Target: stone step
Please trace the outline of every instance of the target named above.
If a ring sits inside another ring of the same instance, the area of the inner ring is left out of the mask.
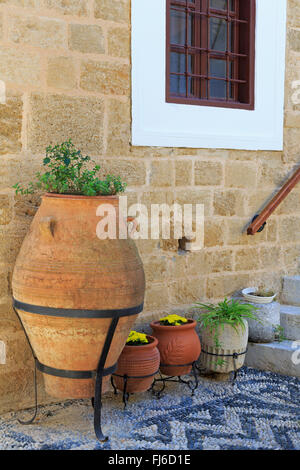
[[[283,304],[293,305],[300,306],[300,276],[285,276],[283,279],[283,290],[281,298]]]
[[[300,340],[300,307],[288,305],[281,305],[280,310],[280,323],[284,330],[284,337],[289,340]]]
[[[266,370],[278,373],[282,375],[294,376],[300,378],[300,340],[298,343],[291,341],[282,341],[284,342],[262,343],[248,343],[248,350],[246,357],[245,365],[251,367],[262,370]]]

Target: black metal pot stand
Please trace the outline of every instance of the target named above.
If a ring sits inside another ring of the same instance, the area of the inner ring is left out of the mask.
[[[114,382],[113,377],[118,377],[123,379],[123,383],[122,398],[124,405],[124,409],[126,409],[129,399],[130,394],[127,390],[128,382],[131,379],[142,379],[146,378],[153,377],[159,373],[158,369],[156,372],[143,376],[129,376],[125,374],[121,375],[114,373],[111,376],[111,384],[114,390],[114,394],[117,394],[118,390]],[[150,388],[151,390],[155,380],[155,378]]]
[[[108,438],[103,435],[101,424],[102,392],[102,387],[103,377],[110,375],[117,369],[117,363],[108,368],[104,367],[117,326],[120,317],[136,315],[143,310],[143,304],[131,308],[111,310],[81,310],[45,307],[28,304],[13,299],[13,307],[19,319],[24,331],[35,361],[35,409],[34,416],[28,421],[18,421],[22,424],[32,424],[37,415],[38,400],[37,395],[37,382],[36,371],[37,369],[46,374],[71,379],[86,379],[95,378],[95,396],[93,401],[94,409],[94,426],[96,437],[101,441],[106,441]],[[111,322],[109,327],[98,364],[97,370],[89,371],[80,371],[57,369],[50,367],[39,362],[34,351],[20,317],[16,309],[34,314],[70,318],[111,318]]]
[[[220,354],[216,353],[208,352],[204,350],[201,351],[201,355],[203,352],[203,354],[217,357],[221,358],[228,357],[226,358],[231,357],[233,361],[233,366],[234,368],[231,380],[232,384],[234,384],[237,378],[239,369],[237,369],[237,367],[236,362],[239,356],[244,355],[247,353],[248,349],[247,347],[246,350],[240,353],[234,352],[231,354]]]
[[[160,378],[154,380],[151,389],[152,393],[156,398],[160,399],[165,389],[168,382],[173,382],[187,385],[191,391],[191,395],[193,396],[195,391],[198,387],[199,383],[198,378],[198,374],[199,370],[197,365],[197,361],[193,361],[192,363],[176,365],[172,364],[161,364],[162,367],[183,367],[192,366],[192,376],[188,379],[183,379],[182,376],[162,376],[161,372],[159,372]],[[161,383],[162,387],[159,389],[155,389],[156,384]]]

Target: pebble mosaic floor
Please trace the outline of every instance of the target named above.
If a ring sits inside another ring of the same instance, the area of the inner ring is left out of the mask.
[[[196,449],[211,450],[242,450],[246,449],[261,450],[300,450],[300,381],[292,377],[285,377],[272,373],[243,368],[235,384],[215,382],[202,378],[193,398],[185,385],[169,384],[163,397],[159,401],[148,392],[131,396],[127,410],[123,410],[121,395],[114,396],[111,392],[105,396],[103,402],[103,431],[111,437],[107,443],[99,443],[95,438],[93,428],[93,410],[89,400],[72,400],[62,403],[39,407],[38,418],[34,425],[23,426],[18,423],[15,412],[0,416],[0,449],[53,449],[57,450],[106,449],[119,450],[123,449],[188,450]],[[32,411],[17,412],[18,418],[27,419],[32,415]]]

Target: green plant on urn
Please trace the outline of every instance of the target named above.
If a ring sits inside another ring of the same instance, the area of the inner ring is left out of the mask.
[[[256,319],[256,307],[233,299],[229,300],[225,298],[224,301],[220,302],[216,305],[210,304],[197,303],[195,308],[201,311],[199,321],[201,335],[202,353],[200,358],[202,367],[211,372],[229,373],[242,367],[244,363],[248,340],[248,326],[247,319]]]
[[[128,221],[120,216],[118,193],[124,192],[126,185],[119,176],[110,175],[102,176],[98,165],[74,146],[71,139],[59,144],[47,147],[43,162],[44,170],[36,174],[36,180],[24,188],[19,182],[15,186],[16,192],[25,195],[36,191],[43,192],[41,203],[23,243],[15,264],[12,282],[14,304],[36,356],[36,365],[43,374],[47,393],[56,398],[95,398],[95,431],[99,439],[104,438],[101,428],[101,394],[109,389],[110,377],[115,368],[131,328],[143,308],[145,279],[142,261],[132,237],[100,237],[98,229],[101,218],[109,206],[110,220],[117,227],[120,220],[124,222],[125,234]]]
[[[27,188],[22,187],[20,183],[14,185],[16,193],[25,194],[30,194],[37,190],[45,192],[60,194],[69,194],[91,196],[105,196],[114,195],[124,192],[126,188],[126,183],[122,182],[120,176],[116,176],[108,174],[104,177],[100,179],[100,166],[94,163],[88,155],[84,156],[81,151],[76,148],[70,139],[62,143],[52,146],[48,146],[46,150],[46,156],[43,161],[45,171],[36,173],[36,182],[30,182]]]

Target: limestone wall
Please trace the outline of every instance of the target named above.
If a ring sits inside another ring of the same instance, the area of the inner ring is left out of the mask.
[[[183,311],[196,300],[217,300],[245,286],[263,282],[280,291],[282,275],[299,273],[300,237],[300,185],[269,220],[266,230],[254,237],[248,237],[243,230],[249,221],[300,162],[300,105],[293,104],[292,82],[300,79],[300,0],[288,0],[288,29],[284,143],[284,152],[261,152],[221,150],[133,147],[130,143],[130,0],[0,0],[0,79],[6,83],[7,103],[0,105],[0,339],[7,343],[7,365],[0,365],[0,412],[33,404],[32,361],[23,333],[11,307],[10,281],[15,258],[38,204],[38,197],[16,197],[11,187],[16,181],[28,182],[39,168],[47,145],[71,137],[76,145],[89,154],[106,169],[121,175],[128,183],[129,202],[154,202],[205,203],[205,250],[192,254],[178,253],[178,243],[174,241],[140,241],[138,245],[145,265],[147,287],[144,320],[150,319],[162,312]],[[43,393],[41,401],[47,400]]]

